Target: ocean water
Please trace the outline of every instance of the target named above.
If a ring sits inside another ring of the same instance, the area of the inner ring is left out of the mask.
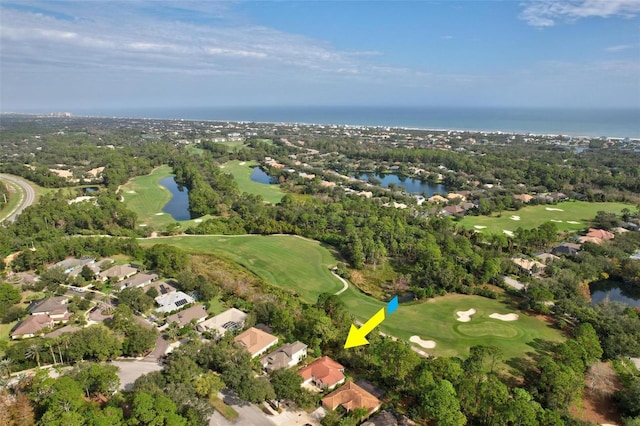
[[[455,108],[417,107],[378,107],[356,106],[317,107],[239,107],[112,109],[73,111],[78,115],[114,116],[121,117],[223,121],[247,121],[281,123],[330,124],[357,125],[452,130],[502,131],[508,133],[526,133],[597,137],[604,136],[620,138],[640,138],[640,109],[569,109],[515,108]]]

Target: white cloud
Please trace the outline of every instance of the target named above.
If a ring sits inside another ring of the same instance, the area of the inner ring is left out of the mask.
[[[607,18],[617,16],[630,18],[636,16],[640,11],[640,0],[571,0],[567,1],[545,0],[538,0],[524,3],[524,9],[519,17],[524,20],[530,25],[538,27],[546,27],[555,25],[559,21],[574,21],[578,19],[593,17]]]
[[[623,44],[625,45],[621,45],[611,46],[604,49],[604,50],[608,52],[617,52],[635,48],[639,47],[640,45],[636,44]]]

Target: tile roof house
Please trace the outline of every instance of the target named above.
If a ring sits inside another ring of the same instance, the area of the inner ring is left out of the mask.
[[[263,331],[254,327],[252,327],[235,337],[234,341],[247,349],[253,358],[264,353],[271,347],[278,343],[277,337]]]
[[[363,408],[367,409],[369,414],[373,413],[379,409],[381,405],[381,401],[377,398],[353,382],[349,382],[331,393],[322,399],[322,404],[326,409],[335,410],[338,406],[342,406],[347,412],[352,411],[358,408]]]
[[[177,322],[181,327],[187,325],[193,320],[195,320],[197,324],[201,322],[209,315],[206,309],[202,304],[197,304],[175,314],[171,315],[166,318],[166,323]]]
[[[101,281],[106,281],[110,278],[115,278],[119,281],[126,279],[134,275],[139,271],[135,268],[128,264],[124,265],[116,265],[109,268],[101,272],[97,275],[97,279]]]
[[[321,388],[326,389],[331,389],[345,381],[344,370],[344,366],[338,363],[327,356],[324,356],[305,367],[299,370],[297,373],[303,377],[303,384],[312,383]]]
[[[590,228],[588,234],[587,232],[586,237],[589,237],[598,238],[602,240],[609,240],[614,239],[615,235],[614,234],[610,232],[605,230],[599,229]]]
[[[534,197],[528,194],[518,194],[513,196],[514,199],[521,201],[525,203],[529,203]]]
[[[286,344],[265,356],[260,359],[260,361],[264,368],[268,372],[278,369],[291,367],[298,364],[301,360],[307,356],[307,345],[301,342],[297,341],[293,343]]]
[[[453,205],[455,206],[447,206],[442,209],[442,213],[446,215],[462,215],[466,212],[462,207],[458,205]]]
[[[514,257],[510,259],[514,263],[523,271],[530,275],[539,272],[544,271],[546,265],[538,261],[534,260],[527,259],[519,257]]]
[[[118,282],[113,286],[119,291],[131,287],[143,287],[149,284],[158,278],[158,275],[154,273],[152,274],[139,273],[128,278],[124,280]]]
[[[155,300],[159,307],[155,310],[162,313],[167,313],[183,309],[186,305],[191,304],[195,302],[194,298],[180,291],[178,292],[172,293],[156,297]]]
[[[389,411],[383,410],[378,413],[360,425],[363,426],[414,426],[417,424],[405,416],[393,413]]]
[[[41,332],[50,328],[55,324],[49,315],[44,314],[42,315],[31,315],[16,325],[11,334],[12,339],[27,338],[34,337]]]
[[[438,194],[436,194],[426,199],[431,203],[447,203],[448,201],[448,199]]]
[[[51,297],[32,302],[27,309],[27,310],[32,316],[47,315],[54,321],[64,321],[69,320],[70,314],[67,308],[68,298],[64,296],[60,296],[56,297]]]
[[[198,331],[203,332],[210,331],[215,332],[217,336],[223,336],[227,331],[240,330],[244,327],[244,323],[248,314],[235,308],[231,308],[211,318],[204,321],[197,326]]]

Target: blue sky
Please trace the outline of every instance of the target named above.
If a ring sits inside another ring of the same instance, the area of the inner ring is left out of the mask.
[[[5,111],[41,111],[101,108],[328,105],[573,107],[592,108],[640,107],[640,0],[502,1],[224,1],[193,2],[179,1],[0,1],[0,110]]]

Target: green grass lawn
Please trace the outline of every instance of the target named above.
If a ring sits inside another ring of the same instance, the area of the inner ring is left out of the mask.
[[[174,245],[191,252],[210,252],[238,263],[268,282],[295,291],[305,302],[314,303],[319,295],[324,292],[334,293],[342,288],[341,282],[331,274],[329,269],[338,263],[332,253],[318,242],[291,236],[268,236],[242,235],[240,236],[186,236],[141,240],[141,244],[164,243]]]
[[[560,231],[576,231],[586,228],[595,217],[598,211],[612,212],[618,214],[625,208],[635,211],[635,205],[611,202],[599,203],[594,203],[579,201],[568,201],[552,205],[539,205],[525,207],[517,211],[505,211],[499,216],[495,214],[491,216],[466,216],[459,223],[464,227],[478,230],[487,233],[500,233],[505,230],[513,232],[519,227],[526,229],[534,228],[548,221],[555,222]]]
[[[170,191],[158,182],[165,177],[173,176],[170,166],[162,166],[155,169],[151,174],[135,177],[122,186],[120,192],[128,208],[135,212],[138,216],[138,224],[152,227],[155,229],[160,229],[169,224],[177,222],[171,215],[162,211],[167,202],[171,199],[172,195]],[[197,224],[197,222],[208,219],[204,217],[194,220],[180,221],[181,226],[186,229],[188,227]]]
[[[505,360],[522,355],[534,349],[528,344],[536,339],[559,341],[563,339],[560,332],[552,328],[544,321],[517,311],[501,301],[478,296],[456,295],[448,295],[421,303],[401,305],[398,310],[386,318],[380,327],[381,331],[408,341],[410,337],[415,335],[424,340],[432,340],[436,342],[436,347],[432,349],[424,349],[417,345],[413,344],[427,353],[438,356],[467,356],[470,347],[481,344],[498,346],[502,350]],[[364,321],[370,317],[385,304],[361,293],[356,289],[351,287],[340,296],[346,306],[359,320]],[[519,320],[509,322],[489,318],[492,313],[518,313]],[[470,322],[461,322],[457,320],[456,311],[466,311],[472,308],[476,310]]]
[[[508,314],[517,311],[502,301],[477,296],[449,295],[422,303],[404,304],[381,324],[380,330],[408,341],[411,336],[416,335],[423,339],[436,341],[436,348],[424,351],[439,356],[467,356],[469,347],[480,344],[492,344],[501,348],[506,359],[519,356],[534,349],[528,344],[536,339],[562,340],[561,334],[547,325],[543,320],[517,312],[521,317],[512,323],[489,318],[492,313]],[[329,273],[329,268],[337,263],[337,259],[328,249],[316,242],[291,236],[204,236],[176,237],[141,240],[141,244],[165,243],[174,245],[193,252],[211,252],[236,262],[272,284],[294,290],[307,302],[314,302],[322,291],[334,293],[342,287],[341,283]],[[351,285],[340,297],[353,315],[360,321],[365,321],[386,304],[364,294]],[[470,323],[457,322],[456,311],[465,311],[473,307],[476,311]]]
[[[278,185],[271,185],[255,182],[250,179],[253,167],[257,166],[258,164],[254,162],[242,162],[236,160],[225,163],[222,167],[224,171],[232,174],[239,187],[240,192],[245,192],[262,196],[264,200],[274,204],[279,202],[282,198],[284,194]]]
[[[7,342],[11,340],[10,337],[9,332],[10,334],[12,328],[17,324],[17,320],[7,324],[1,324],[0,322],[0,342]],[[0,357],[1,359],[4,355],[3,351],[0,349]],[[4,343],[0,343],[0,348],[5,347],[4,346]]]

